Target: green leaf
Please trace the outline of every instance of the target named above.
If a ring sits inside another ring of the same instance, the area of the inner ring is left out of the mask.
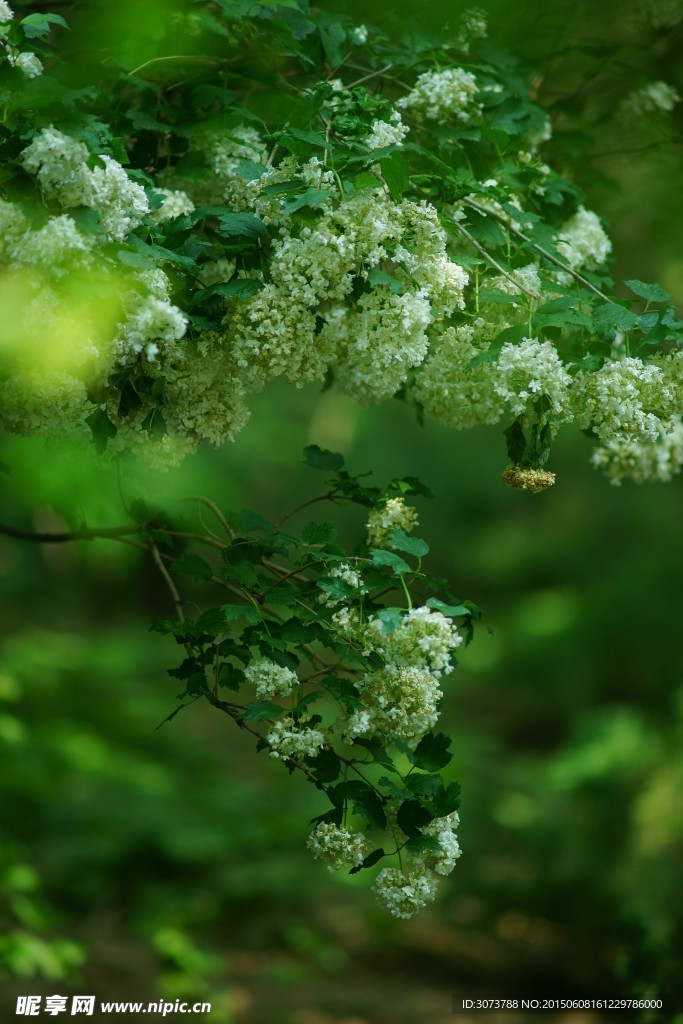
[[[410,837],[419,835],[422,827],[426,825],[432,820],[433,816],[432,812],[422,803],[413,799],[404,801],[399,809],[397,815],[397,824],[406,835]]]
[[[378,795],[368,784],[358,781],[346,782],[345,790],[348,797],[352,800],[354,811],[362,816],[370,827],[382,830],[386,828],[387,820],[382,801]]]
[[[355,874],[363,869],[372,867],[381,859],[386,855],[382,847],[374,850],[364,858],[361,864],[351,868],[349,874]]]
[[[64,18],[57,14],[47,13],[34,13],[28,15],[21,20],[20,24],[24,31],[26,38],[37,38],[47,35],[49,32],[51,24],[57,24],[65,28],[69,27]]]
[[[429,551],[429,546],[423,539],[415,537],[408,536],[403,529],[397,528],[389,531],[389,542],[391,547],[408,553],[418,557],[424,557]]]
[[[268,228],[262,221],[253,214],[248,213],[222,213],[219,218],[219,229],[221,234],[228,237],[239,236],[254,238],[263,237],[268,234]]]
[[[367,278],[372,287],[381,286],[388,286],[390,291],[394,294],[402,294],[403,290],[403,285],[399,280],[382,270],[373,267],[368,272]]]
[[[409,838],[404,847],[414,853],[433,853],[437,854],[444,852],[437,838],[429,835],[424,835],[420,833]]]
[[[304,450],[304,459],[306,464],[312,468],[335,471],[341,469],[344,464],[344,457],[339,453],[333,452],[323,449],[316,445],[309,445]]]
[[[636,279],[623,282],[633,293],[649,302],[662,303],[672,302],[672,296],[667,292],[658,284],[648,284]]]
[[[106,449],[109,439],[117,435],[117,428],[110,420],[105,410],[98,409],[85,419],[91,430],[93,438],[93,442],[97,451],[101,453]]]
[[[408,165],[403,158],[397,151],[379,161],[382,173],[392,198],[395,202],[399,202],[401,198],[408,188],[410,183],[410,177]]]
[[[449,617],[464,616],[471,614],[471,609],[464,605],[449,605],[439,599],[431,596],[426,602],[426,606],[434,609]]]
[[[383,629],[383,634],[386,635],[398,628],[402,620],[402,614],[400,608],[391,607],[381,609],[376,613],[375,618],[379,619],[382,623]]]
[[[437,792],[431,801],[431,805],[436,817],[444,817],[459,808],[460,804],[460,785],[456,780],[451,780],[448,784],[446,788]]]
[[[526,438],[520,420],[518,418],[503,431],[506,439],[508,455],[514,465],[520,465],[524,458],[527,446]]]
[[[595,310],[593,315],[594,323],[604,331],[612,333],[617,330],[628,332],[638,325],[639,320],[638,316],[619,304],[615,303],[606,303]]]
[[[332,524],[327,522],[321,523],[311,521],[304,526],[301,532],[301,538],[303,542],[309,545],[319,545],[334,540],[337,535],[337,528]]]
[[[392,552],[381,549],[376,549],[372,551],[372,565],[390,567],[395,575],[403,575],[413,571],[409,565],[398,555]]]
[[[306,758],[307,763],[311,768],[318,782],[323,783],[328,783],[333,782],[338,778],[341,768],[341,762],[339,756],[331,749],[325,748],[314,758]]]
[[[448,735],[441,733],[436,734],[429,732],[419,742],[413,754],[413,762],[416,767],[427,772],[435,772],[447,765],[452,760],[452,755],[447,751],[452,741]]]
[[[255,701],[247,703],[246,710],[240,714],[238,720],[248,720],[265,721],[270,719],[279,717],[283,712],[283,708],[275,703],[267,701]]]
[[[497,358],[504,344],[508,342],[515,343],[521,342],[529,333],[528,325],[516,325],[505,329],[498,334],[492,341],[488,349],[474,357],[468,365],[467,369],[471,369],[481,364],[486,363],[494,362]]]
[[[316,208],[333,195],[329,190],[324,190],[312,188],[305,191],[303,194],[285,202],[283,208],[284,212],[288,214],[295,212],[304,207]]]
[[[241,605],[225,604],[220,607],[220,611],[223,623],[244,619],[250,624],[256,624],[261,620],[257,609],[250,605]]]
[[[208,582],[214,574],[210,565],[203,559],[195,554],[187,554],[181,559],[174,561],[170,567],[171,571],[185,574],[190,576],[197,582]]]

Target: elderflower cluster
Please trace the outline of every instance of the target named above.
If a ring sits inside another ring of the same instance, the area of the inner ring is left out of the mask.
[[[655,81],[631,92],[622,102],[619,108],[618,115],[623,122],[628,125],[634,125],[645,120],[653,113],[660,111],[670,113],[676,104],[681,101],[680,95],[674,87],[662,81]]]
[[[350,715],[346,727],[346,735],[351,739],[360,736],[375,736],[397,738],[414,745],[437,723],[439,702],[442,696],[437,677],[431,672],[419,666],[389,666],[385,669],[366,674],[356,685],[363,707]]]
[[[437,855],[433,868],[438,874],[447,875],[453,871],[457,860],[461,855],[461,849],[455,832],[459,825],[459,814],[455,811],[442,818],[435,819],[422,829],[424,834],[436,838],[441,847],[441,853]]]
[[[461,68],[450,68],[440,72],[430,71],[420,75],[410,93],[397,101],[397,106],[402,109],[411,111],[428,119],[443,122],[451,117],[462,122],[470,121],[479,111],[479,107],[475,100],[478,88],[475,76]]]
[[[385,868],[380,871],[376,879],[373,892],[378,902],[395,917],[405,919],[409,918],[435,899],[436,891],[436,880],[421,862],[417,861],[408,866],[405,872],[399,868]]]
[[[179,190],[161,189],[157,191],[163,198],[163,205],[158,209],[153,211],[150,216],[158,224],[162,224],[171,219],[187,214],[191,214],[196,207],[186,192]]]
[[[36,135],[20,156],[25,170],[35,175],[48,196],[57,200],[64,209],[83,205],[99,213],[101,230],[113,240],[122,241],[138,226],[150,209],[144,189],[130,178],[123,167],[114,159],[106,155],[98,157],[102,164],[91,170],[87,162],[89,154],[86,145],[49,126]]]
[[[392,145],[401,146],[409,131],[408,127],[403,125],[400,114],[396,112],[392,119],[392,123],[379,120],[373,122],[371,133],[363,138],[363,144],[373,150],[380,149]]]
[[[290,695],[294,686],[298,684],[298,678],[293,671],[266,658],[261,657],[252,660],[246,668],[244,673],[246,681],[256,686],[256,696],[261,699],[269,699],[273,697],[285,697]]]
[[[446,426],[457,429],[465,429],[481,424],[492,424],[498,422],[504,410],[504,398],[494,389],[495,382],[490,363],[482,362],[472,367],[472,361],[485,352],[496,334],[502,328],[479,317],[472,322],[455,327],[451,326],[433,341],[427,358],[417,372],[414,395],[428,416],[436,419]]]
[[[402,497],[388,499],[383,508],[371,510],[368,517],[367,526],[367,540],[369,548],[378,548],[390,546],[390,532],[395,529],[402,529],[407,533],[412,531],[418,524],[418,516],[416,510],[411,506],[407,506]]]
[[[375,649],[380,651],[389,667],[397,671],[402,665],[426,668],[436,679],[452,670],[451,652],[461,645],[462,639],[454,623],[441,612],[428,607],[411,608],[404,616],[396,629],[382,636]],[[383,627],[381,620],[372,619],[369,624],[378,634],[382,635]]]
[[[627,357],[617,360],[608,359],[600,370],[593,372],[580,371],[575,378],[575,392],[573,397],[576,421],[583,430],[593,428],[603,444],[656,441],[659,434],[669,429],[676,407],[676,390],[659,366],[644,363],[638,358]]]
[[[361,833],[355,833],[343,827],[330,823],[320,822],[308,838],[307,847],[316,859],[326,861],[328,870],[332,872],[347,866],[353,867],[361,865],[365,854],[366,844],[365,836]]]
[[[655,441],[627,444],[616,440],[595,449],[591,459],[592,464],[606,475],[611,484],[618,486],[625,480],[630,480],[638,484],[657,482],[669,482],[683,469],[683,426],[680,422],[675,424],[670,432],[662,434]]]
[[[557,419],[566,416],[569,405],[569,389],[572,379],[564,368],[553,344],[547,341],[541,342],[536,339],[524,339],[517,345],[508,342],[502,347],[496,363],[494,389],[509,406],[514,415],[521,415],[541,399],[545,399],[549,409]]]
[[[315,757],[323,747],[324,741],[323,733],[318,728],[308,727],[290,715],[278,720],[267,734],[266,739],[271,748],[270,757],[286,759],[292,758]]]
[[[38,77],[43,73],[43,65],[37,55],[29,51],[15,53],[8,53],[7,60],[10,65],[15,67],[23,73],[26,78],[31,79]]]
[[[612,250],[612,245],[596,214],[580,206],[576,213],[563,225],[559,233],[557,245],[557,252],[572,270],[595,269],[603,264]],[[570,283],[570,277],[562,272],[556,276],[561,283]]]

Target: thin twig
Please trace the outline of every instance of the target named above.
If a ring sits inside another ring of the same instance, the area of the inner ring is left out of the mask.
[[[486,216],[490,215],[506,225],[514,234],[528,244],[539,254],[572,276],[604,301],[610,304],[615,304],[613,299],[606,295],[580,274],[563,261],[533,241],[519,229],[514,226],[505,214],[499,214],[482,206],[475,201],[466,198],[462,201]]]
[[[329,491],[327,493],[308,500],[295,508],[291,511],[280,518],[275,524],[278,528],[283,523],[300,511],[308,507],[313,504],[326,500],[333,500],[335,496],[335,491]]]
[[[109,539],[118,539],[122,537],[142,533],[146,525],[131,525],[107,528],[93,529],[84,526],[80,530],[61,533],[44,533],[24,530],[0,523],[0,534],[16,539],[40,543],[62,543],[80,540]]]
[[[383,75],[393,67],[393,63],[390,63],[382,69],[369,73],[349,84],[346,88],[350,89],[356,86],[377,76]]]
[[[239,713],[233,711],[233,705],[231,705],[219,700],[212,701],[215,707],[227,714],[232,718],[240,728],[244,729],[256,737],[272,750],[276,748],[259,732],[247,724],[244,720],[239,717]],[[291,758],[283,758],[286,765],[291,764],[300,770],[319,788],[324,788],[311,771],[302,763]]]
[[[478,242],[460,223],[454,221],[456,227],[461,232],[474,247],[481,256],[485,259],[509,281],[514,285],[516,290],[522,292],[531,298],[538,300],[539,296],[528,290],[502,267]]]

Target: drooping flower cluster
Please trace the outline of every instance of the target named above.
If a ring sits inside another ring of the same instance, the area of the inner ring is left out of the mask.
[[[436,891],[436,881],[420,860],[408,866],[405,872],[399,868],[384,868],[378,874],[373,890],[377,901],[395,917],[405,919],[409,918],[435,899]]]
[[[455,811],[442,818],[435,819],[424,828],[424,833],[437,839],[442,851],[437,855],[433,868],[438,874],[447,875],[453,871],[457,860],[461,855],[461,849],[455,832],[459,825],[459,813]]]
[[[416,510],[412,507],[406,505],[402,497],[388,499],[384,506],[378,509],[373,509],[368,516],[367,529],[367,541],[370,548],[380,548],[386,546],[390,539],[391,530],[402,529],[407,533],[411,532],[418,524],[418,518]]]
[[[273,697],[288,697],[298,682],[297,675],[292,670],[278,664],[267,658],[256,658],[250,662],[245,671],[245,678],[247,682],[256,685],[256,697],[263,699],[269,699]]]
[[[554,346],[550,342],[524,338],[520,344],[506,344],[502,347],[496,364],[494,389],[509,406],[514,415],[520,415],[540,399],[545,399],[555,418],[560,419],[566,415],[569,403],[569,387],[572,379],[564,367]]]
[[[601,369],[592,373],[578,372],[574,394],[576,422],[584,429],[593,428],[603,444],[655,441],[661,432],[665,433],[673,427],[673,417],[676,411],[676,390],[659,366],[644,363],[636,357],[625,357],[618,360],[607,360]]]
[[[428,119],[442,122],[450,118],[465,122],[470,120],[480,112],[475,100],[478,90],[475,75],[460,68],[450,68],[440,72],[427,72],[419,76],[414,87],[408,95],[398,100],[397,105],[401,110],[409,110]]]
[[[595,449],[591,460],[594,466],[604,472],[612,484],[618,486],[626,479],[639,484],[653,482],[668,482],[683,469],[683,424],[676,423],[670,433],[660,434],[656,441],[626,443],[613,440]]]
[[[324,735],[319,729],[299,724],[292,716],[288,716],[275,722],[267,735],[267,741],[271,748],[270,756],[276,758],[282,758],[283,760],[313,757],[322,749],[324,742]]]
[[[321,822],[309,836],[307,844],[308,848],[316,859],[326,861],[329,872],[339,870],[344,867],[353,867],[362,863],[365,854],[366,844],[365,836],[361,833],[355,833],[346,828],[337,826],[333,824]]]

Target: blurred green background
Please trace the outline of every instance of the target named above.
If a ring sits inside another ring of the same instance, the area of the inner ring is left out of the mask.
[[[180,659],[172,642],[146,630],[148,617],[172,614],[169,597],[143,553],[111,542],[43,547],[0,539],[0,788],[0,954],[8,1018],[20,993],[82,992],[122,1000],[178,997],[213,1001],[211,1020],[227,1024],[448,1024],[453,992],[610,995],[625,989],[661,991],[675,1011],[683,936],[680,915],[683,839],[683,706],[681,484],[611,487],[588,467],[590,443],[577,432],[561,433],[551,458],[558,484],[540,496],[508,491],[499,480],[507,459],[500,429],[455,434],[430,423],[420,429],[409,408],[396,402],[363,411],[341,396],[274,385],[252,403],[252,418],[233,446],[201,453],[167,476],[126,461],[120,469],[123,494],[169,505],[182,495],[203,493],[226,509],[249,507],[275,518],[320,489],[320,478],[301,464],[301,450],[308,442],[343,451],[353,472],[374,468],[379,481],[415,473],[435,491],[434,502],[417,502],[434,574],[449,576],[458,595],[481,604],[493,633],[480,629],[448,685],[442,724],[453,736],[462,794],[461,859],[432,908],[406,924],[389,919],[375,906],[366,876],[330,876],[305,850],[308,818],[322,810],[316,792],[253,749],[228,720],[199,703],[156,731],[175,704],[177,685],[164,671]],[[680,251],[683,152],[673,120],[647,140],[626,139],[607,114],[641,75],[664,78],[681,88],[681,27],[641,41],[621,4],[518,4],[513,11],[491,2],[491,37],[522,54],[530,76],[542,73],[539,100],[553,111],[560,132],[547,154],[588,191],[588,205],[611,218],[616,278],[660,279],[683,303],[683,256]],[[57,530],[84,517],[91,526],[124,522],[116,468],[23,439],[5,439],[0,450],[0,519],[27,528]],[[460,6],[385,4],[386,17],[418,16],[438,32]],[[593,120],[594,147],[572,140],[576,126]],[[344,8],[364,20],[369,12],[351,1]]]

